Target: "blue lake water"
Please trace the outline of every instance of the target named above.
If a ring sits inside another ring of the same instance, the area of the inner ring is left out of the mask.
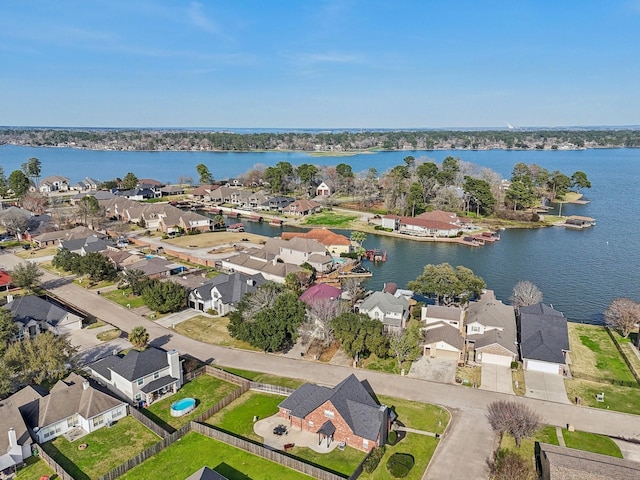
[[[419,275],[425,264],[447,262],[468,267],[483,278],[500,299],[507,301],[513,287],[519,280],[530,280],[542,290],[545,301],[566,314],[572,321],[599,322],[606,307],[615,298],[624,296],[640,301],[640,217],[637,212],[640,177],[640,149],[613,149],[570,151],[445,151],[385,152],[344,157],[314,157],[301,152],[228,153],[206,152],[118,152],[78,150],[63,148],[41,148],[1,146],[0,163],[7,175],[31,157],[40,158],[44,175],[60,174],[76,181],[88,176],[101,180],[123,177],[131,170],[140,178],[153,178],[166,182],[175,182],[179,176],[197,177],[195,165],[205,163],[216,178],[235,177],[257,164],[273,165],[282,160],[293,164],[310,163],[321,165],[350,164],[357,173],[373,166],[381,172],[400,163],[408,154],[440,161],[450,154],[508,177],[517,162],[535,163],[551,171],[558,170],[569,175],[578,170],[585,171],[594,187],[584,193],[591,204],[563,206],[563,215],[577,214],[597,218],[597,227],[581,231],[554,227],[531,230],[510,230],[502,232],[502,241],[479,248],[421,242],[370,235],[365,242],[366,248],[381,248],[389,252],[386,264],[370,265],[375,276],[366,283],[367,288],[377,289],[390,280],[402,286]],[[276,236],[281,229],[245,221],[248,231]]]

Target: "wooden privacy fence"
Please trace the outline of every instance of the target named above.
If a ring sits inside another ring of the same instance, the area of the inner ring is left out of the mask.
[[[74,478],[67,472],[51,457],[46,453],[42,447],[38,443],[38,454],[49,467],[59,476],[61,480],[74,480]]]
[[[637,372],[633,365],[630,361],[620,345],[617,339],[609,327],[604,327],[610,337],[614,343],[617,349],[624,360],[635,379],[638,384],[640,384],[640,372]],[[631,385],[632,386],[640,386],[640,385]]]
[[[212,416],[238,398],[247,391],[249,390],[249,386],[247,381],[247,384],[242,385],[219,401],[213,406],[204,412],[194,419],[195,422],[204,422]]]
[[[324,470],[275,450],[268,449],[261,445],[254,443],[248,441],[220,431],[206,425],[193,422],[191,424],[191,430],[245,451],[295,470],[320,480],[344,480],[346,477]]]
[[[161,441],[143,451],[134,457],[125,462],[99,478],[99,480],[114,480],[158,453],[173,444],[191,430],[190,424],[186,424],[175,432],[169,435]]]
[[[134,407],[129,406],[129,412],[133,418],[134,418],[161,438],[166,438],[171,432],[166,431],[165,429],[161,427]]]

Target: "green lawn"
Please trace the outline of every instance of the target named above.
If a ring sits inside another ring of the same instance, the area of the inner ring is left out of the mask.
[[[307,447],[295,447],[287,452],[306,462],[348,477],[356,468],[365,457],[366,453],[351,447],[347,447],[343,450],[335,449],[328,453],[319,453]]]
[[[588,381],[576,378],[569,380],[565,380],[568,398],[573,401],[577,397],[581,397],[582,405],[596,408],[609,409],[622,412],[640,415],[640,390],[636,388],[626,387]],[[596,394],[604,393],[604,401],[599,403],[596,399]]]
[[[357,216],[340,214],[332,212],[323,212],[321,213],[317,213],[306,217],[304,221],[304,225],[315,226],[323,226],[337,228],[347,228],[351,226],[351,222],[357,219]]]
[[[178,479],[185,478],[204,466],[210,467],[230,480],[269,480],[310,479],[308,476],[257,456],[194,432],[190,432],[179,441],[130,471],[120,478],[124,480],[155,479]]]
[[[141,296],[133,295],[130,288],[128,288],[123,290],[121,289],[114,290],[107,292],[102,293],[101,296],[105,297],[111,301],[120,305],[126,308],[128,304],[133,309],[141,307],[145,305],[143,300]]]
[[[416,480],[421,479],[437,446],[439,439],[414,433],[407,433],[405,437],[400,440],[394,445],[387,445],[385,454],[376,470],[371,474],[363,473],[359,478],[365,480],[382,480],[390,478],[386,467],[386,462],[393,453],[406,453],[414,456],[415,464],[406,478],[410,480]],[[395,410],[401,423],[408,427],[436,433],[442,433],[450,420],[450,415],[448,411],[436,405],[426,404],[388,397],[380,396],[379,400]]]
[[[166,428],[168,426],[177,429],[184,425],[198,416],[237,388],[238,386],[208,375],[203,375],[185,384],[176,394],[154,403],[146,409],[140,410],[146,415],[160,425]],[[197,406],[190,414],[179,417],[171,417],[170,412],[170,407],[172,403],[182,398],[188,397],[196,399]]]
[[[500,445],[500,449],[511,450],[518,453],[525,458],[533,458],[534,454],[534,446],[536,441],[553,445],[559,445],[555,426],[545,426],[536,432],[536,433],[533,437],[522,439],[520,449],[516,447],[514,438],[510,435],[504,434]]]
[[[253,426],[253,417],[257,415],[260,420],[272,416],[278,412],[278,405],[286,398],[282,396],[249,391],[212,417],[206,421],[207,424],[259,442],[263,441],[261,437],[254,433]]]
[[[563,437],[567,447],[620,458],[624,458],[617,444],[610,438],[606,436],[584,432],[577,431],[571,432],[563,428]]]
[[[96,478],[106,473],[160,440],[156,435],[130,416],[120,419],[112,428],[104,427],[71,443],[62,436],[42,445],[46,452],[72,476],[77,480],[84,480]],[[84,450],[78,450],[78,444],[87,443],[89,447]]]
[[[583,378],[595,381],[602,379],[603,383],[614,381],[635,382],[635,379],[612,340],[604,328],[599,326],[569,323],[569,334],[571,350],[571,371],[575,377],[585,376]]]
[[[633,348],[632,343],[637,337],[637,333],[633,334],[626,338],[623,337],[618,333],[614,331],[613,334],[617,340],[624,354],[627,358],[631,364],[634,371],[640,376],[640,360],[635,353]],[[631,339],[632,336],[636,338]]]
[[[17,474],[16,479],[25,480],[40,480],[42,476],[47,476],[50,480],[59,479],[60,477],[53,472],[45,462],[37,457],[30,457],[25,460],[26,466],[20,469]]]
[[[360,365],[363,368],[371,370],[387,372],[387,373],[400,374],[403,367],[405,369],[405,373],[408,373],[412,362],[407,361],[403,363],[402,367],[399,366],[396,358],[392,357],[384,358],[378,358],[375,354],[371,354],[370,356],[362,361]]]
[[[231,337],[228,331],[229,317],[217,317],[213,318],[205,315],[197,315],[187,320],[179,323],[174,326],[174,330],[183,335],[202,342],[239,349],[252,350],[256,351],[259,350],[248,343]]]
[[[258,372],[251,371],[228,367],[218,367],[223,370],[251,381],[287,387],[295,389],[307,382],[301,380]]]

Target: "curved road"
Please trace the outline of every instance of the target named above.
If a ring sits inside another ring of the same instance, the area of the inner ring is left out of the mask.
[[[494,450],[496,438],[486,419],[486,406],[497,399],[514,399],[531,407],[549,424],[559,426],[574,425],[576,429],[611,436],[640,440],[640,419],[633,415],[514,396],[453,385],[435,383],[373,371],[357,369],[359,379],[367,379],[375,391],[381,394],[412,400],[443,405],[453,412],[452,421],[437,450],[425,478],[430,479],[488,479],[486,460]],[[60,278],[46,272],[42,279],[44,288],[65,301],[126,332],[141,324],[148,330],[151,345],[166,348],[173,348],[207,362],[301,379],[333,386],[353,372],[352,368],[256,352],[238,350],[206,344],[180,335],[76,285],[68,279]],[[10,269],[22,260],[12,255],[0,255],[0,264]]]

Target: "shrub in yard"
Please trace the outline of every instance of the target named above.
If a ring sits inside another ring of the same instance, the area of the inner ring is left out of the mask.
[[[397,441],[397,435],[396,431],[392,430],[388,432],[388,442],[390,445],[394,445]]]
[[[403,478],[407,476],[409,472],[413,467],[415,462],[413,456],[409,454],[403,453],[394,453],[387,461],[387,469],[390,474],[395,478]]]
[[[366,458],[363,464],[363,470],[367,473],[372,473],[376,469],[385,453],[385,449],[384,445],[379,447],[375,447],[372,451],[370,455]]]
[[[519,362],[517,361],[512,361],[510,366],[512,370],[518,370],[519,366]]]
[[[500,450],[496,455],[494,461],[489,463],[491,474],[495,480],[530,480],[533,476],[533,470],[530,461],[515,452],[510,451]]]

